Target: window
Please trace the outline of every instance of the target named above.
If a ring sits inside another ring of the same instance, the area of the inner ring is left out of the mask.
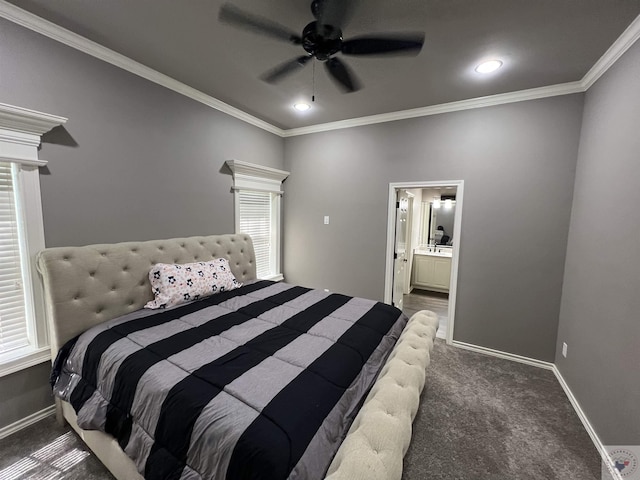
[[[32,260],[35,254],[44,247],[38,173],[38,166],[2,161],[8,157],[0,157],[0,375],[5,375],[50,359],[47,330],[45,319],[41,288]]]
[[[16,190],[17,164],[0,163],[0,356],[7,356],[16,351],[29,346],[29,334],[27,320],[27,288],[29,283],[25,281],[25,273],[23,266],[29,263],[23,261],[25,249],[21,240],[24,236],[18,219]]]
[[[55,126],[64,123],[67,119],[7,105],[0,104],[0,377],[27,367],[50,360],[42,290],[35,267],[34,255],[44,247],[44,236],[38,167],[47,163],[37,158],[41,135]]]
[[[276,202],[277,194],[247,190],[238,190],[236,195],[239,211],[239,226],[238,230],[251,236],[253,242],[256,259],[257,275],[260,279],[278,274],[275,253],[271,247],[276,244],[277,240],[274,236],[276,229],[273,224],[274,213],[273,209]]]
[[[280,262],[280,206],[282,182],[288,176],[289,172],[238,161],[231,160],[226,162],[233,173],[234,178],[235,204],[235,225],[236,233],[245,233],[252,237],[256,257],[257,277],[263,279],[279,280],[283,279]]]

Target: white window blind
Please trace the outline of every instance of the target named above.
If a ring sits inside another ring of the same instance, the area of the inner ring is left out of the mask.
[[[11,163],[0,163],[0,355],[29,345],[23,277],[19,231],[19,224],[16,206],[16,195]]]
[[[237,200],[239,203],[239,217],[240,231],[249,235],[253,241],[256,258],[257,276],[260,278],[266,277],[275,273],[275,267],[272,255],[273,222],[272,221],[272,193],[268,192],[245,190],[239,190],[237,193]]]

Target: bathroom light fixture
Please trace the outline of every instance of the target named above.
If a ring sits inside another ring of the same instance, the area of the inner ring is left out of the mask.
[[[293,108],[299,111],[306,111],[310,109],[311,107],[312,106],[306,103],[295,103],[293,106]]]
[[[489,73],[494,71],[498,69],[503,65],[502,61],[493,59],[495,60],[490,60],[482,63],[476,66],[475,71],[479,73]]]
[[[440,198],[436,197],[434,197],[433,206],[434,209],[438,209],[441,208],[441,203]]]
[[[444,202],[444,208],[447,209],[451,209],[453,205],[453,201],[450,199],[446,199]]]

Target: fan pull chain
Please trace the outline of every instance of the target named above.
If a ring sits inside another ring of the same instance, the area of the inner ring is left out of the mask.
[[[315,102],[315,66],[316,64],[315,57],[312,61],[312,102]]]

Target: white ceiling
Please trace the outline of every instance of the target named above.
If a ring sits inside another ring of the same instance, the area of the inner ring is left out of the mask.
[[[280,128],[287,129],[409,109],[580,80],[640,13],[640,0],[361,0],[344,32],[345,39],[367,33],[423,31],[427,40],[418,57],[343,57],[364,85],[362,90],[349,94],[342,94],[329,79],[321,65],[316,68],[316,100],[311,111],[301,114],[290,107],[297,100],[311,101],[313,69],[310,65],[275,86],[263,83],[257,77],[274,66],[302,54],[302,48],[220,24],[216,19],[223,0],[111,0],[91,1],[9,0],[13,4],[96,42]],[[233,5],[276,21],[297,32],[313,19],[308,0],[233,0]],[[499,57],[505,66],[496,73],[483,76],[472,71],[479,60]]]

